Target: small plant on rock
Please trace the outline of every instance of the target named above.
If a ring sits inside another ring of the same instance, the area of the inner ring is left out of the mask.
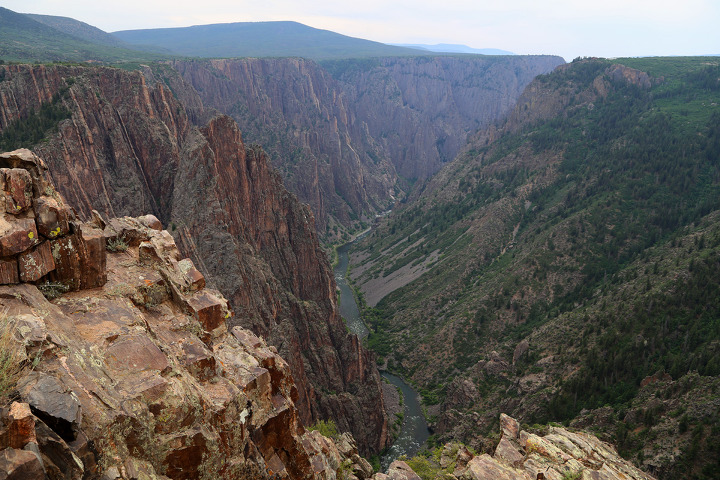
[[[116,237],[118,238],[108,240],[106,247],[107,250],[115,253],[120,252],[124,252],[129,248],[129,244],[125,240],[125,239],[121,237]]]
[[[52,300],[57,298],[68,291],[70,287],[60,282],[54,282],[46,281],[45,283],[37,285],[37,287],[47,300]]]
[[[8,403],[25,369],[25,363],[24,352],[14,337],[15,331],[15,322],[8,317],[6,312],[0,312],[0,406]]]
[[[307,428],[310,431],[319,431],[323,436],[331,438],[336,438],[338,435],[338,430],[336,425],[333,420],[328,420],[326,421],[322,420],[318,420],[315,424]]]

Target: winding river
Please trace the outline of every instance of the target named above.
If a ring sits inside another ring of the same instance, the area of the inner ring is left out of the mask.
[[[399,377],[388,373],[382,373],[383,377],[402,392],[404,413],[404,418],[399,437],[381,459],[382,470],[386,471],[392,461],[403,455],[414,456],[429,438],[429,430],[419,402],[419,395],[414,389]],[[334,270],[336,282],[340,292],[340,312],[350,330],[361,338],[366,337],[369,333],[367,328],[361,320],[359,310],[352,291],[345,277],[347,273],[349,258],[348,252],[353,243],[351,242],[337,248],[338,262]],[[388,419],[391,423],[395,419]]]

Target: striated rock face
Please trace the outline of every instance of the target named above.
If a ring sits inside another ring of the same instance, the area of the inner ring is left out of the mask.
[[[437,172],[443,164],[453,159],[467,143],[468,136],[503,118],[513,107],[527,85],[538,75],[550,72],[565,61],[557,56],[462,57],[440,56],[409,58],[382,58],[369,68],[356,68],[340,69],[338,75],[349,95],[353,98],[357,117],[366,124],[370,135],[376,138],[393,163],[398,174],[407,179],[424,179]]]
[[[318,230],[324,233],[337,222],[350,227],[353,219],[370,216],[391,206],[395,195],[396,174],[390,159],[369,134],[365,123],[357,119],[351,101],[328,73],[312,61],[301,59],[228,59],[204,61],[177,61],[173,65],[187,82],[195,88],[205,105],[233,117],[240,125],[246,138],[261,145],[269,152],[272,162],[279,169],[287,188],[310,206],[315,215]]]
[[[561,58],[549,56],[517,57],[496,58],[482,57],[392,58],[327,62],[321,66],[311,61],[299,59],[238,59],[199,61],[178,61],[173,64],[185,80],[195,88],[205,105],[230,115],[238,121],[246,137],[267,149],[289,189],[310,205],[315,215],[319,232],[324,233],[337,222],[348,227],[354,218],[365,218],[393,204],[398,192],[398,174],[404,181],[426,178],[455,156],[467,141],[467,136],[501,118],[510,110],[526,85],[538,74],[546,73],[563,62]]]
[[[265,337],[287,360],[298,388],[299,417],[306,425],[322,418],[334,418],[341,430],[353,432],[362,452],[380,451],[387,442],[379,375],[369,354],[346,329],[337,313],[334,278],[316,237],[312,213],[283,188],[280,179],[259,150],[246,151],[236,124],[227,117],[217,117],[201,129],[193,126],[180,103],[161,85],[149,85],[141,74],[104,68],[4,66],[5,81],[0,84],[0,124],[3,128],[35,107],[60,93],[60,103],[72,112],[72,118],[60,123],[57,133],[36,148],[50,168],[50,178],[81,217],[111,217],[152,213],[172,232],[181,250],[229,300],[237,315],[230,320],[231,326],[242,325]],[[79,263],[68,254],[68,263],[58,270],[73,272]],[[85,228],[77,234],[91,243],[98,233]],[[0,273],[13,270],[0,263]]]

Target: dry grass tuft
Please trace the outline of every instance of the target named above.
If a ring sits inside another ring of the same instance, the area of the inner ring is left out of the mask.
[[[0,406],[9,402],[18,382],[24,373],[26,367],[25,362],[26,358],[22,347],[15,338],[15,321],[8,316],[6,311],[0,312]]]

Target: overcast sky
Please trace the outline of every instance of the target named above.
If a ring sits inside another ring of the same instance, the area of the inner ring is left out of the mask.
[[[388,43],[456,43],[478,48],[497,48],[521,54],[559,54],[569,61],[578,56],[618,57],[623,56],[720,54],[720,0],[437,0],[311,0],[304,2],[296,0],[129,0],[108,2],[93,0],[4,0],[1,5],[17,12],[69,16],[110,32],[119,30],[185,26],[213,23],[290,20],[352,36]]]

